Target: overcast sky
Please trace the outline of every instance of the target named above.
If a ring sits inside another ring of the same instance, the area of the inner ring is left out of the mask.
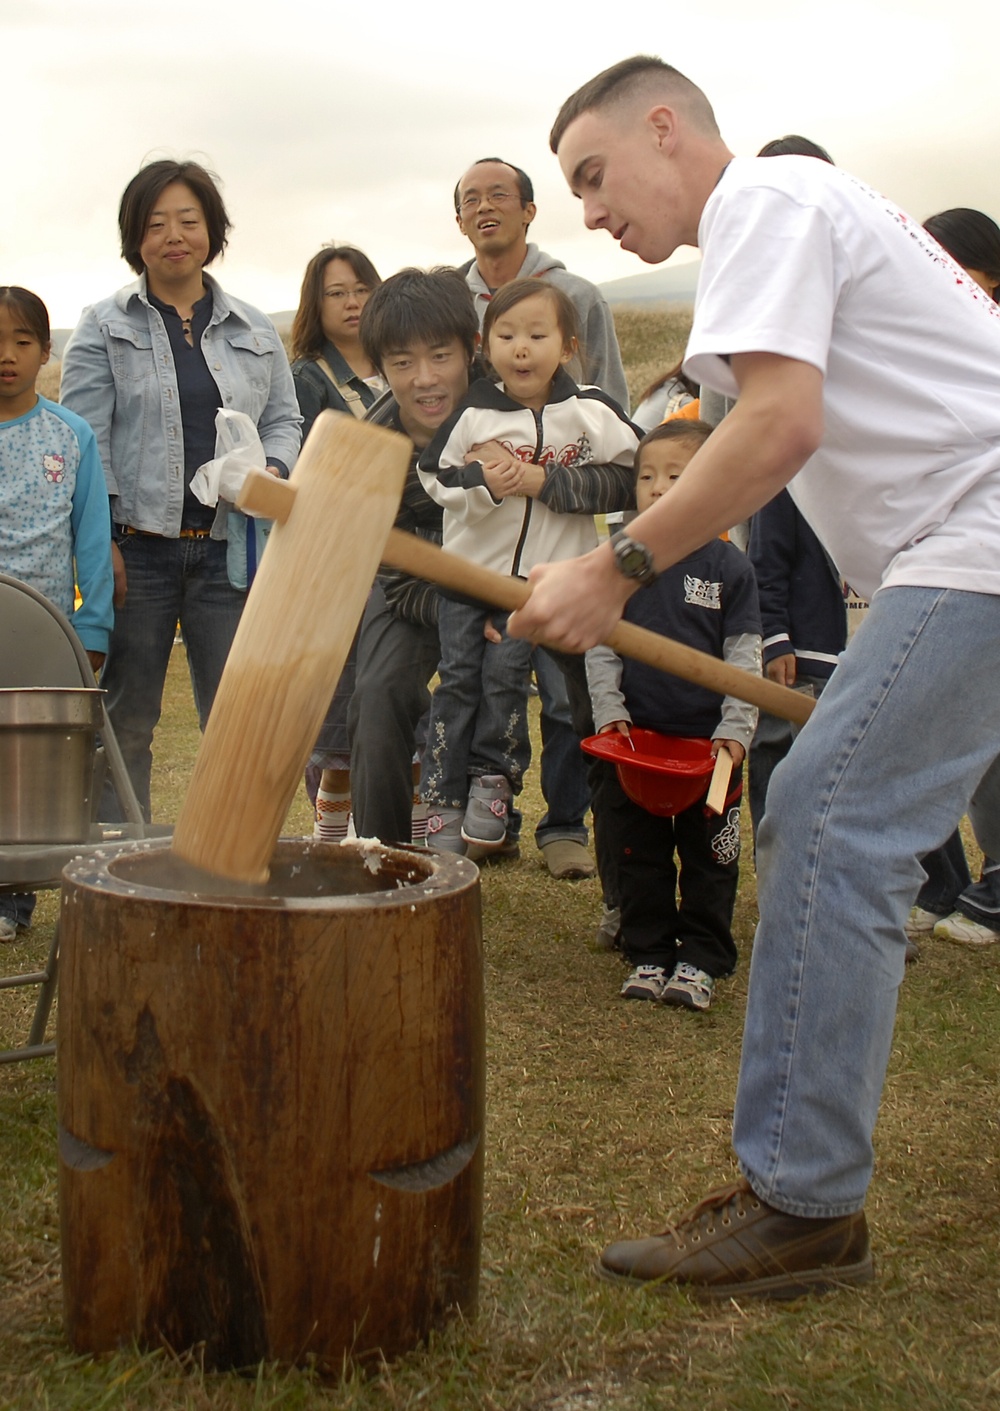
[[[454,227],[450,190],[476,157],[498,154],[524,167],[534,178],[539,212],[532,237],[575,271],[601,283],[646,269],[602,232],[587,233],[546,144],[547,131],[563,97],[602,68],[637,51],[659,54],[706,90],[733,151],[751,155],[766,139],[797,130],[824,144],[839,163],[886,193],[919,219],[955,204],[979,207],[1000,220],[1000,109],[990,7],[982,0],[839,0],[689,0],[674,6],[643,0],[479,4],[471,0],[392,0],[370,6],[315,0],[175,0],[155,6],[128,0],[0,0],[5,138],[4,195],[0,208],[0,282],[26,285],[46,299],[55,326],[73,326],[82,307],[133,278],[118,255],[116,213],[122,187],[153,156],[197,156],[220,174],[234,227],[229,252],[213,271],[233,294],[272,312],[296,306],[304,264],[326,240],[360,244],[385,276],[401,265],[462,261],[470,249]]]

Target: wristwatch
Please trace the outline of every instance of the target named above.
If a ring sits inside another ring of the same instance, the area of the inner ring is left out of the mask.
[[[646,546],[630,537],[624,530],[620,530],[611,536],[610,541],[617,569],[625,577],[638,583],[642,586],[646,586],[653,582],[657,576],[652,564],[652,555]]]

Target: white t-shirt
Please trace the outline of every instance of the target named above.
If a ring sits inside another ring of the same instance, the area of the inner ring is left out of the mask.
[[[699,227],[702,266],[685,370],[693,379],[732,397],[739,391],[726,357],[743,352],[770,352],[807,362],[824,373],[822,445],[788,486],[793,498],[854,590],[869,598],[880,585],[941,586],[1000,595],[1000,310],[917,223],[854,177],[815,158],[733,159],[707,203]]]

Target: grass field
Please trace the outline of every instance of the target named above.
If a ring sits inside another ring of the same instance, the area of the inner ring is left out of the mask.
[[[903,985],[889,1078],[876,1138],[878,1162],[869,1205],[879,1278],[865,1290],[794,1304],[699,1307],[682,1296],[608,1288],[591,1275],[598,1249],[619,1234],[646,1233],[734,1172],[729,1136],[755,906],[753,864],[745,853],[736,921],[742,964],[708,1015],[620,1001],[621,963],[589,947],[601,903],[596,882],[554,883],[529,846],[520,862],[482,872],[488,1032],[486,1207],[480,1313],[473,1325],[453,1324],[427,1346],[366,1378],[349,1371],[340,1382],[322,1384],[308,1373],[263,1366],[245,1376],[204,1374],[193,1359],[130,1352],[95,1360],[70,1355],[61,1331],[53,1062],[0,1068],[0,1411],[293,1408],[309,1411],[465,1411],[644,1411],[673,1407],[712,1411],[924,1411],[985,1411],[1000,1404],[1000,1128],[1000,947],[980,954],[930,942]],[[157,748],[153,809],[161,822],[175,817],[197,742],[182,648],[175,651]],[[675,356],[656,357],[657,315],[623,319],[622,340],[635,389]],[[52,893],[43,896],[35,929],[3,955],[6,970],[33,965],[44,955],[56,909]],[[3,1040],[26,1026],[29,999],[0,994]],[[525,804],[527,825],[542,811],[533,770]],[[287,831],[304,831],[308,812],[299,797]]]

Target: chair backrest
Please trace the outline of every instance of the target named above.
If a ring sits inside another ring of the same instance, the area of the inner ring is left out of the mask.
[[[64,614],[34,588],[10,576],[0,574],[0,688],[7,689],[23,687],[92,687],[96,685],[86,652]]]

